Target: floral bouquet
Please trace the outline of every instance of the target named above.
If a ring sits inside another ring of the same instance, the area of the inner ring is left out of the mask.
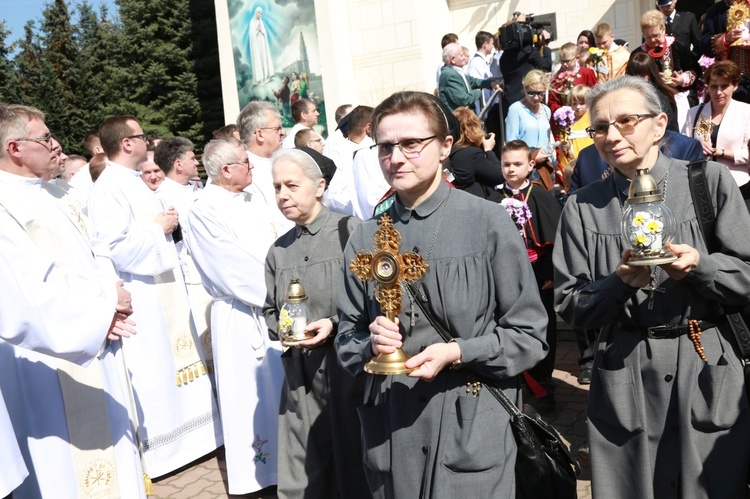
[[[654,214],[648,211],[635,212],[632,222],[633,231],[631,233],[631,246],[639,253],[648,253],[653,250],[660,250],[662,246],[662,238],[664,227],[663,222],[657,219]]]
[[[558,131],[561,141],[567,141],[572,126],[575,122],[575,115],[573,109],[569,106],[562,106],[554,112],[553,119]]]
[[[524,225],[533,217],[526,202],[513,198],[505,198],[499,203],[504,207],[519,230],[520,235],[525,238]]]
[[[607,52],[606,50],[595,47],[589,47],[589,58],[593,63],[596,71],[600,65],[606,65],[604,58]]]
[[[559,71],[550,82],[550,89],[554,92],[564,97],[568,95],[575,84],[575,73],[567,71]],[[565,99],[561,99],[562,102]]]
[[[290,316],[288,310],[282,309],[280,313],[279,322],[278,320],[279,329],[283,336],[291,334],[294,321]]]

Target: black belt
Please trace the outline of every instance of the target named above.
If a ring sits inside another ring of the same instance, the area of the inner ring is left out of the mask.
[[[617,323],[614,328],[645,335],[651,339],[672,339],[689,333],[689,327],[687,324],[683,325],[659,326],[655,326],[646,328],[640,328],[622,323]],[[718,326],[718,324],[702,320],[697,323],[702,332],[703,331]],[[718,321],[723,323],[725,321]]]

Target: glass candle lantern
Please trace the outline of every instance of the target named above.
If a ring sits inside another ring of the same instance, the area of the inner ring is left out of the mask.
[[[636,266],[658,265],[675,261],[678,257],[666,246],[673,240],[675,229],[675,219],[670,208],[664,203],[664,197],[654,177],[649,174],[647,169],[638,169],[629,189],[629,194],[621,225],[623,235],[626,239],[631,249],[631,256],[627,263]]]
[[[293,279],[290,284],[286,293],[285,302],[280,310],[279,323],[279,335],[283,345],[288,346],[297,346],[302,341],[313,338],[315,334],[305,329],[308,324],[308,309],[307,304],[308,298],[302,286],[297,279]]]

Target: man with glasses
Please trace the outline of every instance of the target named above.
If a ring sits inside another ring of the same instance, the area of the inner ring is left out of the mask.
[[[278,342],[269,341],[267,328],[261,312],[266,296],[265,273],[265,257],[272,244],[280,234],[274,225],[267,206],[261,198],[247,193],[248,186],[254,182],[254,168],[242,143],[232,138],[211,140],[204,149],[203,162],[211,181],[191,210],[186,241],[207,289],[214,299],[211,310],[212,340],[225,446],[229,494],[248,494],[277,483],[278,408],[284,374],[280,360],[281,350]]]
[[[312,128],[299,130],[294,139],[295,148],[304,147],[308,147],[315,150],[323,155],[323,149],[326,141]]]
[[[548,102],[550,110],[553,113],[562,106],[567,104],[566,98],[572,88],[577,85],[584,85],[592,88],[598,81],[596,75],[592,69],[580,66],[578,59],[578,49],[576,44],[569,42],[562,45],[559,50],[560,64],[560,68],[552,79]]]
[[[300,99],[292,104],[291,108],[292,120],[296,123],[283,140],[283,148],[291,149],[295,147],[295,143],[294,138],[298,131],[307,128],[312,128],[317,124],[320,114],[314,102],[308,99]]]
[[[282,147],[282,142],[285,136],[282,125],[282,118],[277,108],[271,102],[257,101],[251,101],[242,110],[237,119],[237,126],[239,130],[241,139],[246,148],[250,162],[253,166],[253,181],[245,190],[263,200],[272,216],[279,233],[282,234],[293,227],[293,223],[289,222],[277,208],[275,200],[275,191],[273,185],[271,157],[275,151]]]
[[[125,317],[132,313],[130,293],[123,288],[107,258],[92,249],[83,217],[56,200],[67,195],[55,185],[44,182],[62,160],[60,144],[51,134],[40,110],[25,106],[0,104],[0,281],[3,287],[0,304],[0,413],[8,409],[13,430],[5,413],[0,417],[0,496],[6,496],[24,478],[24,459],[30,474],[15,492],[18,497],[145,497],[141,467],[131,428],[131,406],[120,358],[120,338],[133,334],[132,321]],[[16,454],[16,439],[23,452],[23,461]]]
[[[141,330],[136,342],[129,343],[123,351],[131,377],[140,419],[139,433],[144,451],[144,469],[152,477],[162,476],[216,449],[222,442],[218,423],[219,417],[199,338],[192,323],[187,292],[172,234],[178,223],[178,212],[171,206],[165,208],[140,179],[139,167],[147,158],[147,138],[134,116],[116,116],[105,119],[99,130],[101,143],[108,159],[106,167],[94,185],[88,205],[88,210],[94,226],[94,244],[107,248],[119,274],[134,295],[135,320]]]

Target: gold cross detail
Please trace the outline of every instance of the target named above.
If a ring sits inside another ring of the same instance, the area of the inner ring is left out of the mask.
[[[702,135],[704,142],[709,143],[714,126],[714,123],[707,119],[705,115],[701,113],[699,122],[694,128],[695,131]]]
[[[376,282],[375,297],[386,317],[392,322],[401,311],[401,282],[415,282],[422,278],[428,269],[428,265],[418,253],[411,252],[399,253],[401,242],[400,233],[392,226],[392,219],[385,213],[378,221],[379,227],[375,233],[373,238],[375,253],[365,250],[357,253],[356,258],[350,263],[349,267],[359,279],[365,282],[373,278]]]

